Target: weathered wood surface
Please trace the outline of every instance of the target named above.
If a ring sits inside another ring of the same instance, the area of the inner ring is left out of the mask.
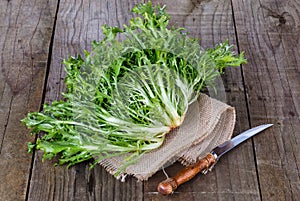
[[[264,200],[300,200],[300,134],[300,44],[299,40],[300,26],[300,6],[299,1],[272,0],[268,1],[208,0],[199,1],[187,0],[155,0],[154,3],[166,4],[173,23],[186,27],[193,37],[199,37],[202,47],[210,47],[228,38],[240,51],[244,51],[249,63],[239,68],[229,68],[219,81],[217,98],[234,106],[237,112],[237,121],[234,135],[252,126],[264,123],[275,123],[273,127],[240,146],[223,157],[212,172],[204,176],[200,175],[177,189],[173,195],[166,197],[157,194],[156,185],[166,177],[161,170],[146,182],[137,182],[130,177],[125,184],[116,180],[99,166],[89,171],[87,162],[68,169],[61,167],[53,167],[53,161],[41,162],[41,152],[36,152],[33,156],[26,153],[26,142],[33,139],[19,122],[28,111],[39,110],[42,102],[50,102],[60,97],[60,92],[64,90],[62,59],[83,52],[83,49],[90,49],[90,41],[102,38],[100,26],[105,23],[119,26],[128,22],[131,16],[130,10],[138,1],[109,0],[87,1],[50,1],[38,0],[34,2],[17,0],[0,1],[0,63],[1,67],[0,78],[0,200],[113,200]],[[177,164],[165,169],[169,175],[174,175],[182,166]]]
[[[49,53],[49,47],[53,28],[53,24],[56,10],[56,5],[55,1],[28,1],[15,0],[11,1],[0,1],[0,8],[0,88],[0,187],[0,201],[25,200],[27,191],[27,185],[30,178],[32,156],[27,153],[27,143],[35,138],[28,136],[28,130],[20,123],[20,119],[24,118],[25,114],[31,111],[39,110],[42,100],[43,88]]]
[[[218,163],[216,168],[210,173],[204,176],[200,175],[191,181],[186,185],[180,187],[176,191],[169,199],[182,200],[225,200],[223,201],[232,200],[260,200],[259,190],[251,141],[234,150],[229,154],[224,156]],[[209,47],[215,45],[228,38],[231,44],[236,44],[236,39],[234,23],[231,4],[231,0],[219,1],[201,1],[197,2],[176,0],[178,1],[163,1],[167,5],[168,10],[172,17],[172,22],[177,22],[180,26],[187,27],[190,34],[194,37],[200,38],[200,44],[204,47]],[[216,95],[210,91],[210,95],[230,104],[236,108],[237,116],[237,122],[235,132],[236,134],[243,130],[249,128],[247,109],[241,73],[241,69],[237,68],[228,68],[222,79],[218,81],[218,94]],[[145,195],[148,200],[158,200],[162,197],[155,194],[158,181],[165,177],[162,173],[145,184]],[[173,167],[166,169],[168,174],[173,175],[175,174]],[[181,167],[179,165],[176,170]]]
[[[57,14],[51,61],[47,82],[45,98],[45,102],[50,102],[59,98],[61,93],[64,89],[64,84],[63,80],[64,74],[62,60],[72,55],[82,54],[84,49],[91,50],[91,41],[103,39],[101,32],[101,25],[106,24],[114,26],[121,26],[125,23],[128,23],[131,15],[129,14],[131,9],[137,2],[131,1],[87,1],[77,2],[65,0],[67,1],[60,1]],[[143,192],[143,184],[130,179],[125,183],[116,180],[99,166],[97,166],[93,169],[89,171],[89,163],[86,163],[66,169],[66,167],[53,167],[53,161],[41,162],[42,152],[37,152],[35,156],[28,198],[28,200],[59,200],[76,200],[80,201],[91,200],[142,200]]]
[[[257,136],[254,140],[257,168],[262,200],[300,200],[300,179],[299,177],[300,169],[300,84],[300,6],[299,1],[291,1],[278,0],[274,1],[233,1],[233,9],[235,13],[236,26],[240,49],[245,50],[249,60],[249,64],[243,69],[243,73],[249,106],[250,122],[252,126],[268,121],[277,124],[268,132],[262,135]]]

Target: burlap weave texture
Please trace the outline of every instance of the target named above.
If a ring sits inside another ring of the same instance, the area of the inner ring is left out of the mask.
[[[133,175],[139,180],[146,180],[159,170],[171,164],[177,160],[186,165],[194,163],[200,156],[201,158],[217,145],[231,138],[235,123],[235,112],[234,108],[224,103],[210,97],[204,94],[201,94],[197,101],[190,105],[183,124],[178,128],[167,134],[166,138],[162,146],[159,148],[143,155],[136,163],[127,167],[125,172],[120,175],[120,178],[124,178],[125,175]],[[114,174],[121,167],[122,157],[113,157],[115,158],[105,159],[100,163],[109,173]]]

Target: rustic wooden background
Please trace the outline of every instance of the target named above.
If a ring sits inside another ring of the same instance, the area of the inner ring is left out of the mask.
[[[239,68],[229,68],[222,78],[225,89],[227,103],[233,105],[237,111],[237,120],[234,134],[260,124],[267,123],[276,124],[272,128],[248,141],[223,157],[212,172],[204,176],[200,175],[181,187],[171,196],[162,196],[157,193],[156,188],[158,182],[166,178],[160,171],[146,182],[137,182],[131,177],[124,183],[117,181],[99,166],[89,171],[87,162],[68,169],[61,167],[54,167],[52,161],[41,162],[41,153],[36,151],[33,155],[26,153],[28,141],[34,141],[34,137],[28,136],[28,130],[19,122],[30,111],[42,110],[42,103],[58,99],[64,88],[62,59],[80,53],[85,49],[89,50],[91,41],[103,38],[100,27],[103,24],[121,26],[132,17],[130,10],[139,0],[34,0],[0,0],[0,179],[0,201],[28,200],[32,201],[63,200],[69,201],[104,200],[205,200],[282,201],[300,201],[300,40],[300,0],[262,0],[258,1],[240,0],[156,0],[152,2],[168,5],[167,10],[171,15],[173,23],[186,27],[193,37],[199,37],[202,47],[210,47],[228,38],[231,43],[236,45],[238,51],[244,51],[249,63]],[[178,163],[165,170],[171,175],[181,168]]]

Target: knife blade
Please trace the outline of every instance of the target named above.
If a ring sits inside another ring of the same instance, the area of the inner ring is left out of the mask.
[[[160,182],[157,188],[158,192],[164,195],[171,194],[174,190],[178,188],[178,186],[190,180],[200,172],[205,174],[212,169],[219,159],[223,155],[237,146],[248,139],[268,128],[274,124],[265,124],[250,129],[245,131],[231,139],[221,144],[216,147],[209,153],[203,158],[194,164],[186,167],[182,170],[177,173],[174,177],[168,178],[164,181]]]

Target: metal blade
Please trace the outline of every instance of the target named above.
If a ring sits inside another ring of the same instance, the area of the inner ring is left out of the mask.
[[[272,126],[274,124],[264,124],[266,125],[262,125],[255,127],[243,132],[235,137],[214,148],[211,153],[214,155],[215,155],[216,159],[218,159],[223,155],[232,149],[237,146],[241,143],[257,134],[266,129]]]

